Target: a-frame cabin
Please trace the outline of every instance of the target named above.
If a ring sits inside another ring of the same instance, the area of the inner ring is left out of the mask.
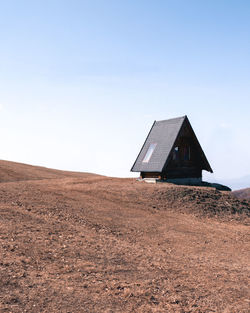
[[[166,120],[154,122],[148,135],[134,164],[131,169],[132,172],[139,172],[142,179],[147,178],[151,178],[180,183],[197,183],[202,181],[202,170],[206,170],[212,173],[212,169],[201,147],[197,138],[187,117],[187,116],[182,117]]]

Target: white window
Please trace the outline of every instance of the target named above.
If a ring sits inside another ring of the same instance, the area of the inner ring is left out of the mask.
[[[151,143],[144,158],[142,162],[147,163],[148,163],[157,145],[156,143]]]
[[[180,147],[176,146],[173,151],[173,160],[176,161],[179,159],[179,148]]]

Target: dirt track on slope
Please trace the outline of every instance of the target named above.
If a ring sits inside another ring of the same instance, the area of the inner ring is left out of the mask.
[[[32,180],[23,180],[0,183],[0,312],[7,312],[249,312],[249,216],[250,202],[238,200],[226,192],[222,193],[209,188],[184,187],[165,184],[154,185],[138,182],[132,179],[118,179],[86,174],[69,174],[62,172],[53,177],[44,178],[43,169],[37,177],[30,168]],[[18,165],[9,164],[12,169],[12,180],[14,180]]]

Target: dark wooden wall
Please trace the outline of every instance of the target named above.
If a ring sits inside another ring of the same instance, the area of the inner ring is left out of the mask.
[[[161,178],[161,173],[159,172],[141,172],[141,178]]]

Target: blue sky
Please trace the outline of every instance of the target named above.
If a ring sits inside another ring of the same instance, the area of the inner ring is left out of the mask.
[[[0,0],[0,139],[1,143],[0,158],[62,169],[93,172],[115,176],[130,176],[129,171],[154,120],[159,120],[184,115],[188,116],[215,173],[215,177],[221,179],[238,177],[250,174],[250,121],[250,1],[166,1],[94,1],[59,1],[55,0],[31,1]]]

